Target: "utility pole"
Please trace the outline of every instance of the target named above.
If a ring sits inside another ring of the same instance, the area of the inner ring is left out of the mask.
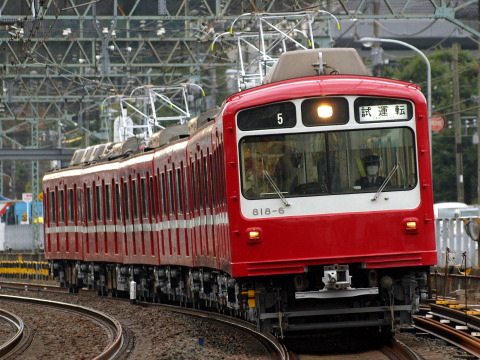
[[[457,202],[465,202],[464,191],[463,166],[462,128],[461,124],[460,103],[460,97],[459,93],[460,89],[459,84],[458,61],[459,51],[459,44],[455,42],[452,46],[453,61],[452,64],[452,74],[453,96],[454,123],[455,135],[455,148],[456,170],[457,196]]]
[[[480,42],[478,42],[477,65],[477,195],[476,204],[480,204]],[[477,264],[480,264],[480,245],[478,248],[478,255]],[[480,14],[479,12],[478,25],[479,30],[480,28]],[[478,4],[478,9],[480,12],[480,1]]]

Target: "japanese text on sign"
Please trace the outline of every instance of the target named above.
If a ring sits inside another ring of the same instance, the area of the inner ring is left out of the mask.
[[[360,122],[369,121],[381,121],[404,120],[408,120],[407,105],[405,104],[389,104],[387,105],[377,105],[359,106],[359,115]]]

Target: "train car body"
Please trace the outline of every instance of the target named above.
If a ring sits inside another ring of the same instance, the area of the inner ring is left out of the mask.
[[[428,266],[436,264],[429,131],[426,101],[418,86],[405,82],[369,77],[354,51],[340,52],[341,74],[282,75],[281,58],[269,83],[231,96],[224,103],[216,115],[193,121],[189,133],[125,159],[117,159],[54,171],[45,176],[45,251],[57,279],[74,290],[86,285],[103,293],[125,294],[129,283],[135,282],[138,297],[169,300],[229,310],[256,323],[259,330],[276,332],[353,327],[374,327],[391,330],[394,324],[407,323],[427,290]],[[333,48],[287,55],[303,64],[313,64],[309,58],[325,50],[329,64],[323,68],[336,67]],[[70,225],[62,212],[72,213],[74,226]],[[82,212],[92,215],[92,222],[81,216]],[[76,201],[80,188],[85,201]]]

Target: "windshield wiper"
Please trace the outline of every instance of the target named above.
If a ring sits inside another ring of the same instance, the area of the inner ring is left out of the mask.
[[[379,188],[374,196],[371,200],[372,201],[376,201],[378,197],[383,190],[389,182],[390,180],[393,176],[396,171],[399,167],[400,166],[398,162],[392,169],[385,180],[384,181]]]
[[[263,170],[263,174],[279,197],[285,205],[286,206],[290,206],[290,204],[285,198],[280,190],[274,181],[266,170]]]

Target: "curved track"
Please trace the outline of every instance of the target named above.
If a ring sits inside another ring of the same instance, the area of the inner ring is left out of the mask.
[[[29,336],[28,337],[29,332],[22,319],[14,314],[0,308],[0,318],[6,322],[13,329],[13,335],[4,343],[0,347],[0,358],[4,359],[8,359],[10,356],[15,354],[28,340]]]
[[[95,360],[104,360],[114,358],[120,359],[124,357],[131,343],[127,333],[117,320],[105,314],[92,309],[77,305],[26,297],[6,295],[0,295],[0,299],[5,300],[53,307],[67,311],[74,312],[93,319],[104,327],[108,335],[110,342],[108,346],[97,356],[96,355]]]

